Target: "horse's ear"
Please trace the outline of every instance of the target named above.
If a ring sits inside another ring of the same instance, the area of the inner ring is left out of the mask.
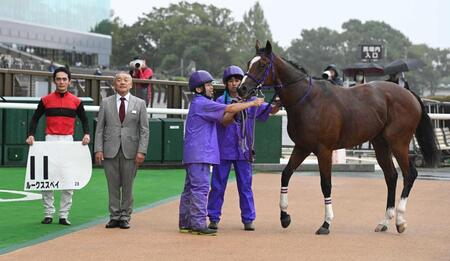
[[[255,48],[256,50],[256,52],[257,54],[260,48],[260,44],[259,40],[256,40]]]
[[[268,55],[272,53],[272,48],[271,44],[269,40],[268,39],[266,43],[265,50],[266,54]]]

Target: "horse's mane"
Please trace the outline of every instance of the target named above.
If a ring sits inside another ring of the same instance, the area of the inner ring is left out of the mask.
[[[281,58],[282,60],[288,63],[298,70],[302,72],[303,73],[308,75],[308,73],[306,69],[304,67],[300,66],[296,63],[290,60],[286,59],[282,57]]]

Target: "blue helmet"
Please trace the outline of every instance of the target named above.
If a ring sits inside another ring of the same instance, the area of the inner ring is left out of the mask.
[[[223,76],[223,83],[226,84],[226,82],[230,77],[235,76],[240,76],[241,80],[244,76],[244,73],[242,69],[239,67],[234,65],[230,65],[232,66],[228,66],[224,71]]]
[[[206,83],[214,81],[213,80],[213,78],[210,73],[204,70],[200,70],[193,72],[189,79],[189,88],[191,91],[195,91],[195,88],[199,87]]]

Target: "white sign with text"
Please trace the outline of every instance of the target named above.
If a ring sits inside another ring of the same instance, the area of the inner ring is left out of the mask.
[[[29,149],[24,188],[24,190],[29,191],[61,190],[74,189],[81,189],[88,183],[91,177],[92,169],[92,161],[90,151],[88,145],[82,145],[81,142],[51,141],[35,142]]]

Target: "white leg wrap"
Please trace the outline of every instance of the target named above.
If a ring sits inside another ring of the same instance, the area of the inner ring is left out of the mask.
[[[405,223],[406,221],[404,217],[406,210],[406,206],[408,198],[401,198],[398,204],[397,209],[397,213],[396,224],[399,225]]]
[[[288,196],[287,191],[288,193],[288,188],[286,187],[281,187],[280,200],[280,210],[286,212],[288,207]]]
[[[324,199],[325,203],[325,221],[330,224],[331,224],[331,222],[334,217],[334,213],[333,213],[331,197],[330,198],[326,198]]]
[[[389,224],[390,220],[394,217],[395,213],[395,211],[394,207],[391,207],[387,209],[385,213],[385,216],[382,222],[380,222],[380,224],[385,225],[387,227]]]

